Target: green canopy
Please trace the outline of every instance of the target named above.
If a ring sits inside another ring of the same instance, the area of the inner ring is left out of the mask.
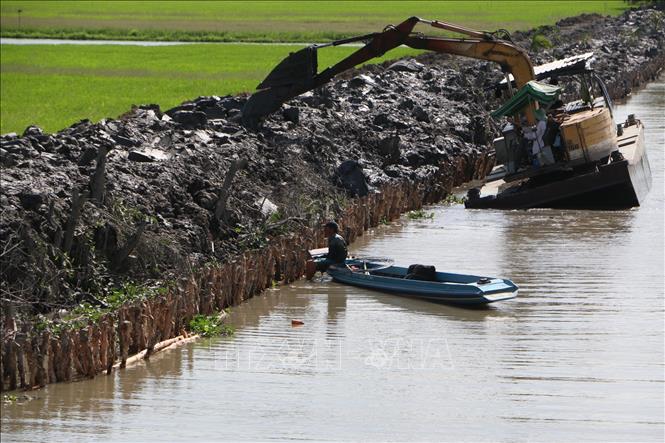
[[[543,105],[548,105],[554,102],[561,90],[560,87],[542,83],[532,80],[518,90],[514,96],[498,109],[491,113],[492,117],[497,118],[506,115],[514,115],[532,101],[537,101]]]

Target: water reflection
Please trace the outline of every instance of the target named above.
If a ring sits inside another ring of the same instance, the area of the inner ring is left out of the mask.
[[[427,301],[394,295],[378,293],[371,293],[371,297],[377,302],[386,306],[409,312],[415,312],[419,314],[429,316],[446,317],[454,321],[467,321],[476,322],[488,318],[495,318],[512,315],[510,310],[507,310],[498,305],[477,307],[459,307],[441,304],[435,304]]]

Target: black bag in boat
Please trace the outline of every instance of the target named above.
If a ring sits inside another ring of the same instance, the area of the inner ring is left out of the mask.
[[[411,264],[407,271],[406,279],[410,279],[426,281],[436,281],[436,271],[435,266],[431,265]]]

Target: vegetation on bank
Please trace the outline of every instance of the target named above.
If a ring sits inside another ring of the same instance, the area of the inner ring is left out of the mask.
[[[70,310],[61,310],[56,317],[50,316],[38,315],[35,324],[35,332],[47,330],[57,337],[62,330],[80,329],[90,322],[98,322],[103,315],[114,313],[122,306],[126,304],[148,300],[160,295],[165,295],[168,291],[168,282],[161,286],[138,285],[132,282],[128,282],[120,287],[109,291],[107,295],[97,295],[87,294],[79,304]]]
[[[220,315],[212,315],[208,316],[199,314],[192,319],[189,324],[190,331],[201,336],[208,337],[222,335],[233,335],[235,331],[232,326],[223,324]]]
[[[94,121],[108,117],[114,118],[130,109],[133,104],[158,103],[164,110],[198,96],[234,94],[245,91],[250,92],[282,58],[299,49],[301,45],[197,44],[158,47],[128,46],[28,45],[24,46],[2,45],[0,51],[2,74],[0,78],[0,133],[21,132],[29,125],[35,124],[50,132],[60,130],[85,117]],[[357,49],[353,47],[333,47],[319,51],[319,67],[329,66]],[[407,48],[399,48],[372,62],[378,62],[418,52]]]
[[[561,18],[586,13],[599,13],[605,15],[618,15],[629,5],[622,0],[611,0],[575,2],[558,0],[520,1],[477,0],[473,1],[340,1],[336,2],[302,1],[217,1],[158,2],[134,1],[108,1],[102,2],[9,0],[1,2],[0,9],[1,36],[8,37],[91,39],[211,41],[296,42],[329,41],[363,33],[379,31],[388,24],[396,24],[413,15],[457,23],[478,29],[496,29],[521,30],[554,23]]]
[[[59,336],[62,331],[79,329],[84,327],[89,323],[96,323],[104,316],[108,314],[115,314],[124,305],[148,300],[158,296],[167,295],[169,282],[161,286],[140,285],[129,282],[111,291],[106,295],[101,295],[97,297],[88,294],[86,300],[69,310],[60,310],[57,315],[36,315],[34,323],[34,331],[38,333],[46,330],[55,336]],[[196,314],[189,323],[189,332],[206,337],[222,335],[233,335],[235,331],[233,327],[224,323],[220,314],[208,315]]]

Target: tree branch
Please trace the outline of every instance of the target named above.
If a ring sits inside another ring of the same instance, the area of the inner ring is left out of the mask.
[[[227,222],[228,216],[226,209],[230,188],[237,172],[243,169],[247,166],[248,162],[246,159],[240,159],[233,162],[226,174],[222,187],[218,193],[218,198],[215,210],[215,218],[219,221]]]

